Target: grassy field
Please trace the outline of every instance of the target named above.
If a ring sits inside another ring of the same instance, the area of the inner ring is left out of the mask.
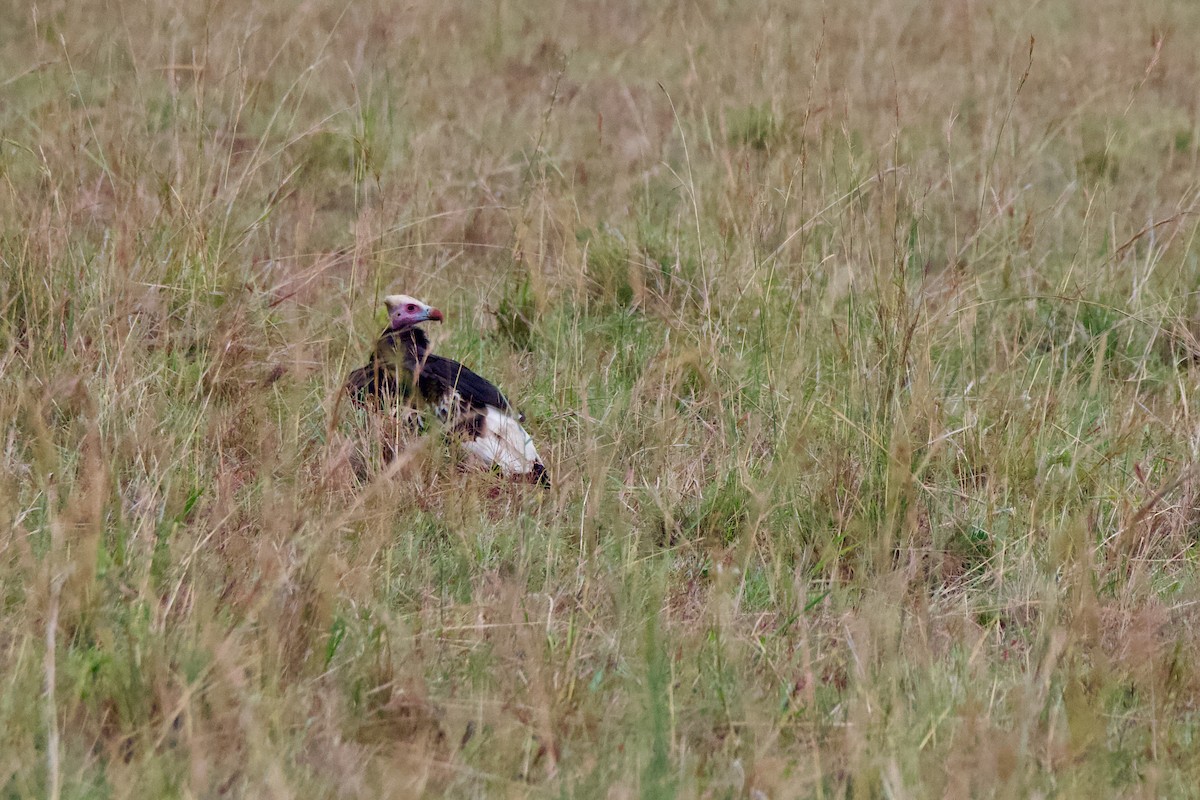
[[[2,798],[828,798],[1200,796],[1200,295],[1200,5],[1190,0],[587,3],[342,0],[167,2],[4,2],[0,42],[0,794]],[[403,290],[444,309],[433,346],[495,380],[524,412],[555,483],[547,493],[460,471],[441,436],[422,436],[392,465],[381,463],[377,425],[341,396],[345,373],[362,363],[384,321],[380,297]]]

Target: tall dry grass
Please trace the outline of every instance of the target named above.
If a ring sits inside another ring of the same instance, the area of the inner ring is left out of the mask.
[[[567,3],[10,2],[0,36],[0,414],[5,421],[0,487],[0,789],[6,797],[672,797],[1191,796],[1197,784],[1197,390],[1200,326],[1196,240],[1200,7],[1188,2]],[[444,441],[424,436],[392,464],[381,463],[376,425],[340,400],[340,384],[380,328],[379,297],[403,289],[446,310],[435,346],[493,378],[525,412],[556,483],[545,495],[458,471]]]

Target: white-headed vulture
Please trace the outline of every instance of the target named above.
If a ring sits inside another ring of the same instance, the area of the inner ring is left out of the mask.
[[[383,299],[389,315],[389,325],[382,333],[367,364],[348,375],[346,390],[358,406],[378,409],[431,406],[438,417],[461,442],[470,459],[487,468],[495,468],[505,475],[549,485],[549,477],[530,436],[522,426],[523,416],[516,412],[498,388],[460,363],[431,353],[427,334],[419,327],[420,323],[443,321],[443,314],[438,310],[408,295],[391,295]]]

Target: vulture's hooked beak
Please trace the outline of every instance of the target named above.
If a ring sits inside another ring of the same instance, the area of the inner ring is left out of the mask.
[[[441,311],[436,308],[431,307],[426,310],[425,320],[441,322],[444,319]]]

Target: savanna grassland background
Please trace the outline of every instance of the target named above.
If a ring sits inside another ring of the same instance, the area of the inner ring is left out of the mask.
[[[167,2],[5,2],[0,34],[0,791],[5,798],[418,797],[723,798],[1196,796],[1200,791],[1199,473],[1200,4],[1188,1],[568,2],[494,0]],[[547,493],[459,470],[440,436],[419,438],[392,464],[380,463],[379,424],[345,402],[339,387],[382,328],[381,295],[413,293],[447,312],[434,346],[494,379],[522,409],[555,481]]]

